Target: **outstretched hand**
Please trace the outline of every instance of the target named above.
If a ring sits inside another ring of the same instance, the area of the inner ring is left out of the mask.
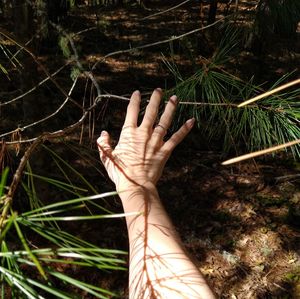
[[[176,132],[166,141],[163,140],[171,124],[177,104],[177,96],[171,96],[157,125],[156,123],[157,115],[162,96],[162,89],[155,89],[152,94],[143,119],[140,125],[137,125],[140,108],[141,96],[139,91],[135,91],[132,95],[127,109],[127,113],[118,144],[114,150],[111,146],[109,132],[103,131],[97,141],[101,160],[105,167],[109,176],[116,185],[117,191],[125,190],[132,186],[142,186],[148,183],[156,184],[160,177],[166,162],[173,150],[185,137],[194,125],[194,119],[190,119],[184,123],[180,129]]]

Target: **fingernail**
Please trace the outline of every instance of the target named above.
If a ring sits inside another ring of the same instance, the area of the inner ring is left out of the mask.
[[[140,91],[139,90],[135,90],[133,93],[136,95],[140,95]]]
[[[162,91],[162,89],[160,88],[156,88],[155,90],[161,93]]]
[[[177,96],[175,95],[174,95],[170,97],[170,100],[175,104],[177,104],[178,100]]]
[[[186,125],[190,128],[192,128],[193,127],[195,122],[195,118],[191,118],[193,119],[190,119],[186,121]]]
[[[103,130],[101,133],[101,136],[106,136],[108,134],[107,131]]]

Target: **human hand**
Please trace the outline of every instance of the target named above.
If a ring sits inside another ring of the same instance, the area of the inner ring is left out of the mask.
[[[138,116],[140,109],[141,96],[139,91],[135,91],[132,95],[127,109],[127,113],[118,144],[114,149],[112,149],[109,134],[103,130],[97,141],[100,154],[100,158],[106,169],[110,178],[116,185],[117,191],[125,190],[132,186],[142,186],[147,183],[156,184],[161,175],[166,162],[175,147],[182,141],[192,128],[195,120],[191,119],[185,122],[179,130],[172,135],[170,139],[165,142],[164,138],[171,124],[177,104],[177,100],[176,96],[172,96],[168,102],[158,124],[154,127],[158,114],[158,110],[162,96],[162,90],[156,89],[152,94],[143,119],[141,124],[137,127]]]

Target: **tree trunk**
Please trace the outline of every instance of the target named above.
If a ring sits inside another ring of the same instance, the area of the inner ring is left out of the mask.
[[[33,36],[35,32],[34,23],[33,9],[26,1],[22,0],[13,0],[14,29],[14,33],[17,40],[24,46]],[[38,77],[37,67],[31,56],[23,51],[21,51],[17,58],[22,63],[22,67],[20,77],[20,89],[24,92],[35,85],[39,76]],[[35,120],[41,108],[40,103],[37,103],[38,99],[36,93],[31,93],[29,96],[24,98],[22,106],[23,114],[23,122],[27,124],[32,121]],[[30,46],[32,47],[33,43],[31,41]]]

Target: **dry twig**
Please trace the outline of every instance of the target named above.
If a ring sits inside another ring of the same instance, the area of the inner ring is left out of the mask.
[[[179,7],[180,7],[185,4],[191,1],[192,0],[187,0],[185,1],[184,1],[175,6],[172,7],[160,12],[150,15],[141,19],[142,20],[144,20],[152,18],[157,16],[160,15],[164,14],[173,10]]]
[[[121,50],[113,52],[107,54],[99,60],[93,65],[92,70],[96,68],[99,63],[103,62],[106,58],[126,53],[129,53],[135,50],[139,50],[159,45],[171,42],[177,40],[182,39],[182,38],[193,34],[204,30],[214,26],[219,23],[225,20],[226,18],[227,17],[223,17],[215,22],[206,26],[192,30],[180,35],[171,37],[171,38],[151,43],[123,50]]]
[[[41,86],[50,79],[50,78],[55,76],[60,72],[73,61],[69,61],[61,67],[50,75],[51,76],[48,76],[44,79],[38,83],[33,87],[22,94],[8,101],[4,102],[0,102],[0,107],[3,106],[14,103],[14,102],[19,100],[23,98],[29,94],[34,91],[39,87]]]
[[[67,93],[65,91],[60,85],[52,76],[46,68],[38,59],[29,48],[17,41],[4,29],[0,27],[0,35],[4,36],[7,39],[19,47],[24,49],[24,51],[30,55],[34,61],[42,70],[46,75],[62,94],[66,97],[68,97]],[[74,99],[70,98],[70,101],[79,108],[82,109],[82,108]]]

